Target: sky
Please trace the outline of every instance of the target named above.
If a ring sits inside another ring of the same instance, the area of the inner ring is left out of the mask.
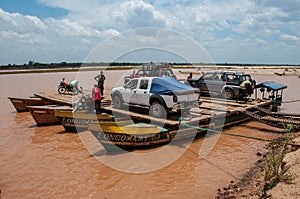
[[[205,51],[213,63],[268,64],[300,64],[300,0],[294,0],[172,0],[168,1],[154,0],[117,0],[113,1],[99,0],[0,0],[0,65],[13,64],[22,64],[27,63],[31,60],[38,62],[47,63],[95,61],[117,61],[142,62],[157,61],[178,62],[184,60],[190,62],[206,62],[202,55]],[[191,50],[187,53],[171,55],[176,52],[180,53],[189,48],[192,41],[203,50]],[[99,47],[103,49],[103,46],[109,47],[104,52],[93,55],[93,59],[87,58]],[[136,53],[138,49],[148,49],[144,52]],[[120,37],[124,37],[121,43],[116,42]],[[141,32],[137,35],[135,30],[146,30]],[[118,50],[124,47],[128,52]],[[194,54],[186,59],[186,54]],[[147,31],[154,28],[159,31]],[[183,48],[173,52],[172,49]],[[124,53],[117,56],[116,52]],[[162,32],[166,35],[158,34]],[[148,50],[153,48],[157,50]],[[184,36],[187,40],[182,39]]]

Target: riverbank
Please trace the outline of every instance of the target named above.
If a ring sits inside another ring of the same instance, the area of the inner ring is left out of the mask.
[[[190,71],[194,73],[193,74],[197,75],[197,73],[200,74],[203,72],[209,71],[222,70],[237,71],[247,73],[253,75],[269,75],[290,76],[299,76],[300,74],[300,67],[298,66],[212,66],[194,65],[194,69],[196,69],[196,71]],[[183,68],[178,68],[181,69],[192,69],[192,67],[185,67],[187,68],[181,67]],[[190,72],[187,70],[182,71],[182,72],[187,74]]]
[[[220,65],[175,65],[171,68],[181,71],[181,72],[187,74],[191,72],[195,74],[201,74],[201,72],[211,71],[216,70],[223,70],[242,71],[246,73],[252,74],[269,75],[292,76],[300,76],[300,66],[260,66],[259,65],[255,66],[240,66],[234,65],[236,66]],[[129,66],[97,66],[89,67],[85,66],[79,67],[62,68],[34,69],[22,69],[4,70],[0,70],[0,75],[15,74],[43,73],[47,73],[70,72],[75,72],[109,70],[107,71],[116,70],[132,70],[137,69],[142,67],[140,66],[127,65]]]
[[[264,151],[255,153],[257,156],[261,157],[249,171],[245,173],[243,177],[240,181],[236,182],[232,181],[228,186],[217,190],[217,199],[235,199],[240,198],[251,199],[272,198],[276,199],[293,198],[299,198],[300,194],[300,164],[299,166],[300,158],[300,137],[299,133],[292,133],[291,136],[291,140],[289,140],[290,145],[287,146],[287,150],[281,165],[280,166],[280,173],[284,167],[288,168],[287,172],[275,186],[269,189],[267,186],[268,181],[265,180],[267,165],[268,158],[274,153],[280,153],[286,139],[284,134],[279,138],[273,140],[273,143],[265,144]]]

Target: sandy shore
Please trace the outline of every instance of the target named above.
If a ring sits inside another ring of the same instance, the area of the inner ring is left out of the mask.
[[[285,156],[284,161],[289,165],[291,165],[290,171],[289,171],[292,176],[294,176],[294,179],[293,179],[291,184],[283,183],[285,182],[280,182],[276,187],[269,191],[268,192],[267,194],[272,196],[274,198],[300,198],[300,175],[299,177],[300,171],[300,151],[298,148],[298,150],[290,152]],[[300,137],[293,139],[294,144],[300,145]]]
[[[282,76],[299,76],[300,74],[300,67],[298,66],[212,66],[194,65],[194,67],[182,67],[177,69],[181,70],[179,69],[185,69],[180,72],[187,73],[188,73],[188,68],[191,69],[196,69],[197,72],[193,73],[195,74],[203,72],[220,70],[233,71],[241,71],[245,73],[251,74],[268,75],[272,75],[276,74]],[[196,70],[191,70],[191,71],[195,71]]]

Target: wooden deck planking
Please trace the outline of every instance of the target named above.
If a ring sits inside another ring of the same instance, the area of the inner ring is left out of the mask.
[[[66,94],[60,94],[57,92],[39,92],[34,95],[43,99],[45,99],[56,102],[62,102],[60,103],[65,104],[71,106],[74,104],[75,104],[75,100],[79,100],[81,96],[81,95],[78,94],[73,96],[74,95]],[[73,99],[74,96],[74,101]]]
[[[81,94],[74,95],[68,94],[60,94],[57,92],[39,92],[34,95],[40,98],[45,99],[56,102],[61,102],[61,103],[69,106],[73,106],[82,96]],[[102,104],[110,104],[110,99],[104,99],[102,102]],[[87,94],[86,92],[85,94]]]
[[[264,101],[259,103],[256,101],[249,102],[237,103],[233,101],[227,101],[223,99],[209,98],[205,98],[201,100],[204,102],[200,105],[200,108],[193,108],[191,111],[192,118],[184,118],[190,123],[195,123],[199,122],[200,124],[209,121],[212,117],[216,117],[224,115],[224,116],[238,113],[241,110],[248,110],[257,105],[264,106],[270,103],[269,101]],[[110,95],[108,95],[107,99],[103,100],[102,107],[105,111],[109,112],[113,112],[114,114],[129,115],[132,119],[147,122],[154,122],[159,124],[163,124],[176,127],[179,123],[179,116],[175,116],[171,115],[167,120],[164,120],[152,117],[147,114],[139,113],[126,110],[115,109],[111,107]],[[82,94],[73,95],[65,94],[60,94],[56,92],[41,92],[34,95],[51,101],[59,102],[71,106],[79,100]]]

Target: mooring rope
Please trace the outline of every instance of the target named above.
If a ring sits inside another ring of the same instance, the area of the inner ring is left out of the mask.
[[[183,118],[179,118],[180,124],[181,125],[185,126],[186,127],[192,128],[202,131],[212,132],[220,134],[222,134],[230,136],[246,138],[251,139],[264,141],[269,142],[273,141],[272,140],[263,138],[259,138],[251,136],[249,136],[238,134],[228,133],[221,131],[220,131],[213,129],[207,128],[203,128],[195,126],[190,125],[185,123],[181,123],[182,119]]]
[[[243,138],[256,140],[268,142],[272,142],[274,140],[270,139],[260,138],[256,137],[243,135],[239,134],[228,133],[221,131],[220,131],[213,129],[207,128],[203,128],[195,126],[190,125],[185,123],[182,123],[183,118],[180,117],[179,120],[179,125],[183,125],[183,126],[196,129],[200,131],[214,132],[215,133],[226,135],[228,136],[239,137]],[[300,145],[298,144],[289,144],[291,143],[287,144],[290,145],[300,147]]]

